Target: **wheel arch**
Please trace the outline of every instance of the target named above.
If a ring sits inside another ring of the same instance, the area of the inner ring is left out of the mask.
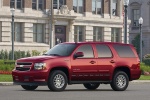
[[[131,80],[131,72],[129,68],[130,67],[124,66],[119,66],[115,68],[113,72],[112,76],[111,80],[112,79],[114,75],[117,71],[121,71],[125,72],[128,76],[129,80]]]
[[[53,71],[58,70],[63,71],[66,75],[69,83],[69,69],[65,66],[58,66],[51,68],[49,72],[49,77],[50,75]]]

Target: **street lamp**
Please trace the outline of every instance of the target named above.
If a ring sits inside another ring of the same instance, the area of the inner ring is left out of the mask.
[[[125,17],[125,21],[124,25],[125,23],[124,28],[124,43],[127,43],[127,9],[129,2],[129,0],[124,0],[124,11]]]
[[[49,35],[50,43],[50,48],[52,48],[53,44],[53,0],[51,0],[51,4],[50,17],[50,31]]]
[[[139,22],[140,28],[139,26],[140,30],[140,62],[142,62],[142,30],[143,18],[141,17],[139,18]]]
[[[12,14],[12,18],[11,27],[12,35],[11,33],[12,37],[11,35],[12,39],[12,60],[14,60],[14,16],[15,10],[16,9],[12,8],[10,10]]]

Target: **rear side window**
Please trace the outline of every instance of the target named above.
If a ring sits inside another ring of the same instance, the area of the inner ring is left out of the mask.
[[[101,58],[108,57],[112,57],[112,53],[110,49],[107,45],[96,45],[96,48],[98,53],[98,57]]]
[[[128,57],[128,58],[132,57],[136,57],[133,52],[131,48],[129,47],[131,46],[125,45],[115,45],[113,46],[114,48],[117,52],[120,57]]]
[[[84,56],[82,57],[78,57],[81,58],[93,58],[94,57],[93,50],[91,45],[82,45],[82,47],[81,45],[77,51],[78,52],[83,52],[84,54]]]

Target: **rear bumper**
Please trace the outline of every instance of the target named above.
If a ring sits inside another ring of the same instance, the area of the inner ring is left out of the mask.
[[[47,83],[48,77],[49,75],[47,70],[43,70],[39,71],[12,71],[12,75],[14,84],[21,85],[46,85]]]
[[[142,70],[141,72],[141,70],[137,70],[133,69],[135,70],[131,70],[131,80],[136,80],[140,78]]]

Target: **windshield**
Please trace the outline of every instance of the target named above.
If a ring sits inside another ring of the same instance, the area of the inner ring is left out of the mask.
[[[76,44],[59,44],[55,46],[49,50],[49,51],[44,54],[45,55],[59,56],[69,56],[73,51],[76,47]]]

